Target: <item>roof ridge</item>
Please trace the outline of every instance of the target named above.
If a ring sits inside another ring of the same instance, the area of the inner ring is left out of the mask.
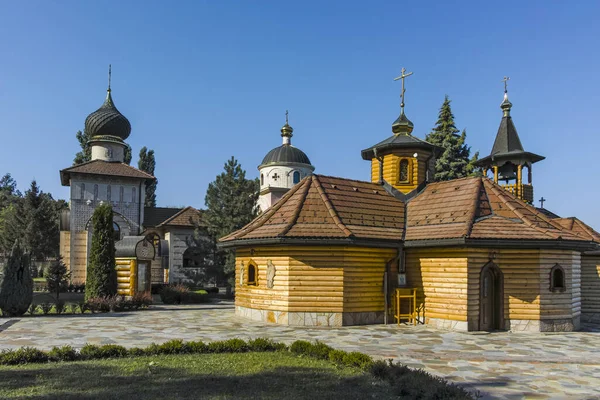
[[[172,220],[182,214],[189,209],[194,209],[193,207],[189,206],[186,207],[177,212],[173,215],[162,222],[159,224],[155,226],[157,227],[163,226],[165,225]]]
[[[312,181],[314,182],[316,188],[330,215],[334,221],[337,227],[348,237],[355,236],[343,223],[333,205],[325,193],[323,188],[321,184],[318,179],[318,177],[313,175]]]
[[[571,217],[574,225],[575,223],[581,227],[587,234],[591,236],[593,241],[598,240],[596,239],[600,240],[600,234],[596,231],[590,226],[576,217]]]
[[[292,228],[296,223],[300,214],[307,196],[311,185],[307,183],[303,186],[303,190],[300,195],[301,197],[296,208],[292,217],[288,223],[282,231],[277,236],[285,236]],[[311,178],[311,184],[314,179],[315,178]]]
[[[472,208],[469,212],[469,217],[467,221],[465,232],[462,237],[469,237],[472,231],[475,221],[475,217],[479,208],[480,202],[480,193],[483,186],[482,180],[480,177],[477,181],[475,192],[475,197],[474,195],[475,200],[473,201]]]
[[[548,229],[544,229],[538,226],[531,221],[513,205],[508,201],[506,199],[507,195],[510,195],[510,193],[497,184],[493,184],[491,187],[493,192],[497,195],[510,210],[514,213],[528,226],[536,230],[541,233],[549,236],[554,239],[558,239],[561,235],[551,233]],[[512,198],[515,200],[520,200],[515,197]],[[540,212],[534,211],[538,214]],[[562,229],[556,229],[560,231]]]

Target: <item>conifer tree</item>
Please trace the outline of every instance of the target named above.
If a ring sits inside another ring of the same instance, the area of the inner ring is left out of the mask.
[[[59,300],[60,291],[64,288],[69,284],[70,274],[66,266],[63,261],[61,255],[53,261],[47,268],[44,273],[49,291],[55,293],[57,301]]]
[[[224,172],[217,176],[214,182],[210,183],[206,193],[205,204],[207,208],[204,212],[203,219],[208,233],[214,242],[218,239],[246,225],[256,217],[257,213],[256,205],[259,193],[259,179],[246,179],[246,173],[235,158],[231,157],[224,165]],[[235,257],[233,251],[216,251],[216,265],[222,266],[225,277],[231,279],[235,268]]]
[[[78,141],[82,151],[77,152],[74,159],[73,164],[74,165],[82,164],[91,160],[91,148],[89,144],[91,137],[86,131],[82,132],[81,130],[76,133],[76,138]]]
[[[87,268],[87,272],[85,296],[86,300],[97,297],[111,296],[116,294],[117,288],[117,280],[115,266],[115,253],[114,240],[113,217],[112,207],[108,204],[103,204],[96,208],[92,217],[92,240]]]
[[[436,161],[434,180],[439,181],[449,180],[464,177],[476,173],[473,163],[477,160],[478,153],[472,158],[470,158],[470,147],[466,145],[466,129],[459,135],[460,131],[456,128],[452,111],[450,105],[451,101],[447,95],[440,109],[437,122],[431,133],[426,136],[426,140],[430,143],[442,147],[443,151]]]
[[[126,143],[126,147],[124,151],[124,160],[123,162],[128,165],[132,164],[131,163],[132,157],[132,151],[131,147],[127,144]]]
[[[28,309],[32,301],[33,295],[33,279],[31,276],[29,264],[29,255],[24,252],[17,239],[12,248],[6,264],[0,273],[0,308],[4,314],[10,317],[15,317],[23,315]]]
[[[26,223],[23,208],[23,198],[19,198],[11,204],[0,211],[0,252],[7,254],[10,252],[16,240],[19,240],[22,244],[24,241],[24,235]]]
[[[154,154],[154,150],[148,150],[145,146],[140,150],[138,164],[138,169],[139,169],[148,173],[151,175],[154,175],[155,167],[156,166]],[[156,194],[157,180],[146,184],[145,193],[145,200],[144,205],[147,207],[156,207]]]
[[[23,233],[24,245],[27,250],[34,259],[39,260],[51,256],[56,256],[59,245],[58,215],[56,204],[50,195],[41,191],[34,179],[31,184],[30,189],[26,191],[23,203],[23,209],[25,220],[24,235]]]

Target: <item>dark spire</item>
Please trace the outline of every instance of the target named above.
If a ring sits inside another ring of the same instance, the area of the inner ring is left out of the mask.
[[[289,124],[289,114],[287,109],[286,112],[286,121],[285,125],[281,128],[281,135],[283,138],[283,142],[284,146],[285,144],[290,145],[291,143],[291,138],[293,135],[293,129]]]
[[[395,80],[393,81],[402,80],[401,97],[401,111],[400,116],[396,119],[392,125],[392,130],[395,135],[399,135],[402,134],[406,135],[410,135],[413,130],[414,126],[412,122],[407,118],[404,112],[405,101],[405,78],[412,75],[413,72],[406,73],[406,69],[402,67],[401,75],[393,79]]]

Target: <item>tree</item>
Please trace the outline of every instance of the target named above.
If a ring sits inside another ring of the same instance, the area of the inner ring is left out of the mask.
[[[16,240],[19,240],[22,244],[24,241],[24,234],[26,222],[23,210],[23,198],[17,198],[19,199],[0,211],[0,252],[7,254],[10,252]]]
[[[0,180],[0,211],[4,208],[11,204],[15,199],[22,196],[21,192],[17,190],[17,183],[12,177],[10,173],[6,173]]]
[[[88,144],[92,137],[84,129],[84,133],[81,130],[76,133],[76,137],[78,141],[82,151],[77,152],[73,161],[73,165],[77,165],[86,162],[91,161],[91,146]],[[124,162],[129,165],[131,163],[132,155],[132,150],[130,146],[126,144],[126,147],[124,151]]]
[[[477,172],[473,164],[477,159],[478,153],[472,158],[470,158],[470,147],[466,145],[466,130],[462,131],[461,135],[457,135],[460,131],[456,128],[452,111],[450,105],[451,101],[447,95],[440,109],[437,122],[431,133],[426,136],[426,140],[430,143],[441,147],[443,151],[436,161],[434,180],[439,181],[449,180],[464,177]]]
[[[154,150],[148,150],[145,146],[140,150],[138,164],[138,169],[139,169],[148,173],[151,175],[154,175],[155,167],[156,166],[154,154]],[[147,207],[156,207],[156,195],[157,179],[152,182],[146,185],[145,192],[145,200],[144,205]]]
[[[259,179],[246,179],[245,172],[235,158],[231,157],[224,165],[224,172],[217,176],[214,182],[210,183],[205,198],[206,209],[203,215],[203,220],[206,225],[206,232],[215,244],[217,239],[243,227],[255,218],[257,214],[256,204],[259,193]],[[221,266],[225,277],[231,279],[235,268],[235,256],[233,252],[228,250],[218,250],[215,257],[215,264]]]
[[[91,161],[91,148],[89,144],[91,137],[86,131],[82,132],[81,130],[76,133],[76,137],[78,141],[82,151],[77,152],[73,161],[73,165],[77,165],[86,162]]]
[[[93,227],[91,248],[88,262],[85,295],[86,300],[97,297],[111,296],[116,294],[117,288],[117,282],[115,266],[115,253],[114,240],[113,217],[112,207],[108,204],[103,204],[96,208],[92,217],[92,223]]]
[[[29,262],[29,256],[24,252],[17,239],[12,248],[7,262],[0,275],[0,308],[8,317],[14,317],[23,315],[28,309],[32,301],[33,295],[33,280],[30,273]]]
[[[61,289],[65,288],[69,284],[70,274],[67,269],[67,268],[63,261],[61,255],[49,265],[44,274],[47,284],[49,291],[56,293],[56,298],[58,302]]]
[[[23,208],[25,223],[23,238],[24,238],[24,246],[34,259],[39,260],[51,256],[56,256],[59,245],[58,215],[57,206],[51,195],[42,192],[34,179],[31,183],[30,189],[26,191],[23,203]]]

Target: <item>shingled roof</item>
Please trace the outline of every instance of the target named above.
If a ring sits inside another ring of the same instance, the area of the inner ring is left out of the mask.
[[[402,238],[404,223],[404,203],[388,193],[379,185],[367,182],[317,175],[312,175],[305,178],[291,189],[286,195],[247,226],[221,239],[222,246],[227,247],[252,242],[266,242],[275,243],[305,239],[327,240],[345,243],[368,241],[387,242],[390,246],[398,245]]]
[[[70,175],[73,173],[93,175],[98,175],[123,177],[150,180],[155,180],[155,177],[145,172],[124,163],[118,162],[110,162],[102,160],[93,160],[64,169],[60,171],[61,183],[64,186],[70,186]]]
[[[575,217],[570,217],[568,218],[558,218],[553,220],[563,227],[579,235],[600,244],[600,234],[592,228]]]
[[[147,207],[144,208],[144,228],[156,227],[156,228],[168,226],[187,227],[193,228],[200,221],[200,211],[190,206],[184,208]]]
[[[448,239],[489,240],[556,241],[590,242],[590,238],[565,228],[555,220],[549,218],[534,207],[525,203],[489,179],[477,177],[472,177],[430,184],[416,197],[408,203],[407,212],[406,245],[409,246],[412,242]]]

